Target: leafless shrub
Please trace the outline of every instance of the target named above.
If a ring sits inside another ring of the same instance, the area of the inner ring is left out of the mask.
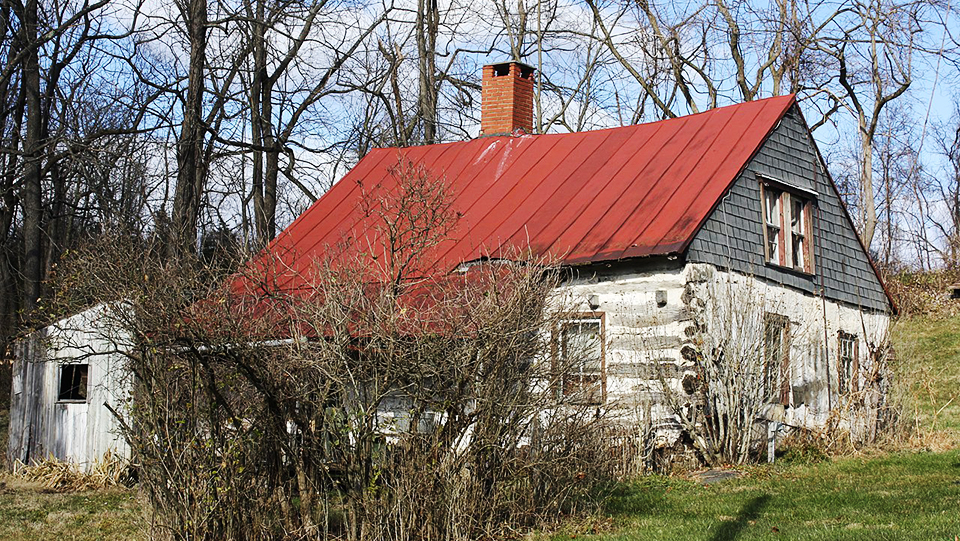
[[[855,383],[845,382],[839,391],[826,381],[837,370],[827,368],[813,376],[819,378],[822,386],[807,404],[796,402],[794,370],[808,362],[830,362],[823,357],[824,338],[816,320],[793,321],[785,315],[784,299],[776,293],[771,294],[751,278],[728,275],[697,284],[691,305],[693,309],[693,342],[680,351],[686,365],[696,376],[681,382],[669,381],[661,371],[661,386],[672,412],[694,447],[708,464],[744,463],[762,455],[767,423],[788,422],[785,408],[803,406],[825,412],[826,422],[813,431],[794,425],[786,433],[799,432],[797,445],[810,448],[814,446],[828,454],[838,454],[870,444],[894,430],[899,420],[900,405],[889,397],[891,348],[885,334],[879,334],[862,320],[865,352],[853,363]]]
[[[292,266],[289,253],[266,254],[218,280],[196,261],[100,254],[86,269],[86,279],[124,293],[113,318],[135,339],[125,349],[134,378],[133,405],[124,425],[143,488],[152,506],[156,535],[176,539],[342,538],[351,539],[466,539],[503,537],[545,523],[589,505],[599,486],[606,482],[613,455],[597,435],[604,424],[601,410],[559,391],[564,367],[550,360],[552,329],[570,314],[553,293],[557,269],[548,262],[522,257],[485,262],[451,274],[433,272],[426,255],[454,230],[457,216],[445,202],[448,189],[420,168],[401,162],[393,173],[398,184],[385,199],[366,199],[362,208],[373,225],[361,245],[344,241],[335,255]]]
[[[657,376],[665,402],[679,427],[682,438],[687,438],[702,460],[709,464],[742,464],[757,456],[760,421],[769,417],[789,384],[789,370],[785,356],[789,355],[790,340],[797,341],[803,337],[804,329],[792,328],[786,317],[770,315],[780,312],[777,299],[771,298],[749,278],[729,275],[689,285],[687,295],[691,312],[690,341],[680,349],[680,381],[659,362]]]
[[[768,367],[765,361],[765,317],[767,306],[762,294],[749,286],[741,286],[730,281],[704,283],[698,297],[703,304],[695,305],[695,347],[684,350],[684,359],[692,365],[697,376],[693,406],[687,406],[668,382],[662,382],[669,403],[684,429],[706,461],[712,464],[731,462],[741,464],[749,459],[754,441],[754,425],[779,389],[771,383],[771,371],[775,374],[773,381],[779,381],[779,367]]]
[[[905,271],[888,273],[885,277],[885,283],[898,308],[901,317],[922,316],[951,317],[960,314],[960,301],[951,298],[951,287],[960,284],[960,271],[954,270],[941,270],[939,271],[913,272]]]

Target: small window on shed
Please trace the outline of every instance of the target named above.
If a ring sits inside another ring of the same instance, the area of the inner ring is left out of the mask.
[[[88,374],[89,364],[68,364],[61,366],[60,377],[60,383],[58,400],[65,401],[81,401],[87,399]]]

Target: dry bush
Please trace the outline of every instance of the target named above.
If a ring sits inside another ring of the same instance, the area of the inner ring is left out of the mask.
[[[215,273],[196,261],[134,255],[131,242],[76,260],[73,275],[123,294],[110,318],[133,339],[122,347],[133,375],[133,406],[123,424],[142,487],[151,504],[156,536],[174,539],[461,539],[498,538],[541,525],[588,505],[608,479],[611,453],[597,436],[605,424],[599,409],[557,391],[563,368],[550,362],[551,330],[571,314],[553,294],[557,274],[554,264],[522,257],[480,263],[463,272],[435,274],[422,258],[452,230],[457,217],[444,202],[448,192],[421,169],[401,162],[396,171],[398,186],[388,198],[365,201],[365,212],[377,226],[363,247],[344,243],[335,256],[290,269],[288,254],[265,254],[233,273]],[[296,287],[281,285],[295,279]]]
[[[711,465],[747,463],[757,457],[758,445],[756,435],[760,420],[772,403],[777,403],[783,376],[779,352],[774,360],[768,348],[767,312],[775,311],[774,302],[769,299],[748,280],[731,276],[702,282],[692,291],[693,343],[680,350],[688,368],[694,371],[697,378],[681,391],[660,373],[660,385],[667,402],[685,434],[704,462]],[[791,336],[795,341],[803,337],[804,329],[794,329]],[[777,336],[778,348],[789,347],[789,343],[781,343]]]
[[[948,270],[913,272],[904,271],[888,274],[884,277],[887,288],[896,303],[901,317],[924,315],[931,315],[943,317],[952,317],[960,314],[960,301],[951,298],[950,287],[960,284],[960,270]]]
[[[752,278],[727,275],[697,283],[690,291],[692,324],[687,331],[692,340],[681,348],[684,369],[694,372],[681,380],[667,377],[667,371],[659,364],[660,388],[681,430],[702,461],[710,465],[741,464],[756,460],[765,455],[768,424],[784,418],[787,405],[792,405],[793,370],[808,360],[818,361],[815,355],[822,354],[823,336],[816,319],[796,322],[785,317],[784,297],[756,285]],[[861,320],[865,349],[859,360],[857,389],[844,392],[830,404],[824,394],[829,388],[820,390],[812,405],[832,407],[823,429],[810,432],[800,427],[785,427],[788,432],[797,432],[792,444],[811,452],[815,449],[826,455],[843,454],[887,438],[901,428],[902,403],[890,392],[892,350],[886,334],[870,334],[866,321]]]

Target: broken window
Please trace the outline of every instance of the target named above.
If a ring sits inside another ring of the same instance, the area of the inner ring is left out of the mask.
[[[790,347],[790,322],[786,316],[767,313],[764,318],[764,395],[772,402],[778,402],[784,405],[790,405],[790,359],[789,355]]]
[[[60,377],[60,383],[58,400],[74,400],[79,401],[86,400],[87,396],[88,378],[88,364],[68,364],[61,366]]]
[[[592,403],[599,403],[603,401],[604,383],[604,330],[602,317],[586,317],[579,319],[564,321],[560,330],[558,369],[560,373],[560,384],[563,394]]]
[[[839,331],[838,338],[838,390],[839,394],[843,395],[856,392],[858,388],[858,340],[855,334],[847,333],[843,331]]]
[[[761,197],[763,221],[764,249],[765,260],[770,263],[808,273],[814,273],[810,230],[811,232],[813,202],[811,198],[764,181],[761,185]]]

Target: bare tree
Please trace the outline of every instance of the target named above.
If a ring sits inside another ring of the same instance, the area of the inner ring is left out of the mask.
[[[249,78],[241,77],[249,103],[240,106],[249,109],[251,136],[250,143],[232,140],[227,144],[249,150],[252,156],[251,191],[254,215],[255,245],[262,246],[276,235],[278,180],[282,174],[308,197],[315,200],[315,193],[299,180],[290,143],[313,106],[325,97],[339,92],[337,79],[344,66],[360,48],[366,46],[369,37],[390,12],[389,7],[371,21],[349,21],[347,11],[339,4],[321,1],[305,6],[290,2],[274,4],[257,0],[243,3],[243,12],[249,52],[252,64]],[[326,55],[331,63],[323,68],[299,57]],[[279,50],[270,43],[274,36],[288,43],[284,49]],[[305,72],[302,82],[293,83],[290,76],[291,72]],[[289,162],[282,168],[282,156]],[[343,30],[340,38],[334,29]],[[291,27],[296,31],[287,35]]]
[[[207,0],[178,0],[175,4],[181,18],[189,56],[186,80],[185,96],[182,103],[183,118],[177,143],[177,178],[172,210],[172,229],[171,248],[175,253],[194,252],[197,239],[197,230],[201,199],[209,166],[204,160],[204,143],[206,139],[203,110],[206,75],[208,25]]]
[[[3,220],[5,238],[17,235],[22,243],[16,269],[5,269],[7,288],[14,287],[11,279],[14,274],[22,279],[18,303],[9,301],[14,295],[10,288],[5,291],[7,315],[19,306],[27,318],[32,317],[43,292],[43,284],[51,266],[65,246],[69,185],[61,175],[63,163],[71,157],[67,140],[81,138],[87,141],[94,140],[103,133],[90,125],[77,132],[65,116],[86,106],[93,94],[90,74],[82,68],[89,60],[96,44],[121,39],[125,32],[106,27],[101,18],[106,12],[107,1],[77,3],[54,1],[46,3],[31,0],[27,2],[4,2],[2,9],[5,14],[2,31],[4,63],[0,68],[0,97],[3,101],[3,132],[5,214]]]
[[[943,174],[934,176],[932,190],[935,195],[935,201],[940,205],[931,205],[929,201],[926,208],[939,207],[932,213],[940,217],[929,220],[928,224],[935,228],[943,240],[940,256],[948,268],[955,269],[960,265],[960,119],[960,106],[955,105],[952,122],[941,126],[937,137],[938,151],[946,160]]]
[[[913,56],[917,46],[917,36],[924,30],[919,25],[922,10],[928,6],[922,2],[853,2],[850,8],[852,19],[830,48],[839,65],[838,82],[845,93],[836,100],[851,112],[856,121],[861,149],[859,186],[860,236],[865,246],[871,246],[877,225],[874,179],[874,148],[884,108],[905,93],[913,82]]]

